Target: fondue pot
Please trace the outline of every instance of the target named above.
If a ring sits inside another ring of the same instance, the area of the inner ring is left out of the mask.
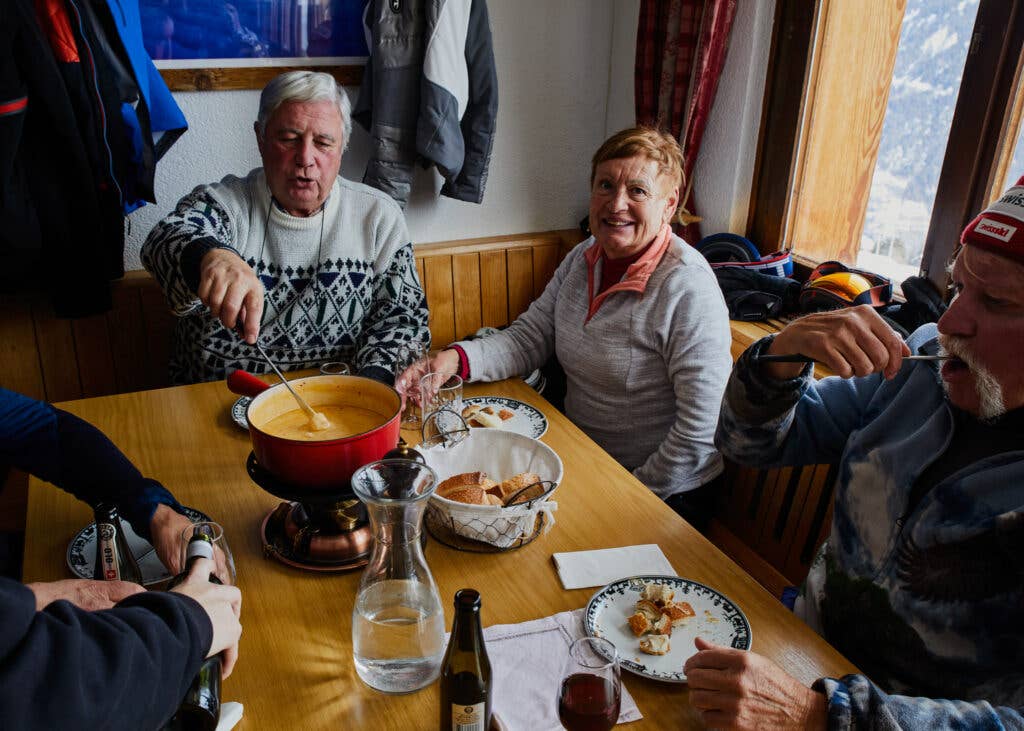
[[[289,384],[316,410],[323,407],[361,407],[381,414],[381,424],[364,432],[341,438],[322,440],[289,439],[267,433],[261,428],[275,417],[300,408],[283,384],[270,386],[249,373],[238,370],[228,377],[227,384],[234,393],[254,397],[245,411],[254,455],[260,466],[275,477],[300,491],[327,495],[350,492],[350,478],[359,467],[382,458],[384,454],[397,446],[400,429],[401,397],[393,388],[370,378],[347,375],[320,375],[290,380]]]

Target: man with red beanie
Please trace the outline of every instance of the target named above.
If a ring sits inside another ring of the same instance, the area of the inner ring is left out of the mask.
[[[795,610],[864,673],[819,679],[809,688],[760,655],[715,646],[697,639],[698,652],[685,664],[691,701],[711,728],[794,726],[817,728],[1024,728],[1024,383],[1024,178],[966,226],[951,271],[953,299],[938,323],[922,326],[904,343],[869,306],[811,315],[752,345],[737,362],[727,387],[715,441],[724,454],[739,462],[762,466],[838,463],[832,533],[811,568]],[[760,354],[801,353],[829,366],[838,376],[814,382],[811,365],[759,362]],[[946,356],[941,362],[903,360],[911,353]]]

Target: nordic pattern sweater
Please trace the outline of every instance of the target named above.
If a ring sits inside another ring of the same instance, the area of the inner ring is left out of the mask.
[[[176,324],[170,367],[171,380],[176,384],[221,379],[236,367],[262,374],[269,370],[256,350],[224,327],[199,300],[196,294],[198,263],[193,254],[217,247],[232,249],[253,269],[265,287],[265,303],[259,341],[284,371],[312,367],[332,359],[351,362],[359,373],[391,382],[398,346],[414,340],[429,343],[426,300],[414,264],[413,251],[401,211],[391,198],[367,186],[337,178],[321,212],[309,217],[294,217],[284,212],[272,200],[263,170],[255,169],[244,178],[228,176],[218,183],[196,187],[151,232],[141,251],[143,264],[160,282],[172,311],[180,318]]]
[[[569,252],[540,297],[507,329],[486,338],[458,343],[466,353],[472,380],[496,380],[533,371],[554,352],[567,375],[566,414],[583,431],[662,499],[703,485],[722,472],[722,460],[712,442],[722,396],[731,366],[731,336],[726,305],[709,264],[696,250],[674,235],[642,291],[609,291],[589,320],[587,249],[597,245],[592,237]],[[594,278],[599,283],[602,258],[596,259]]]

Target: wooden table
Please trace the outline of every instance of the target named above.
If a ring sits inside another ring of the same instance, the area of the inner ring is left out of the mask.
[[[223,689],[223,699],[240,701],[246,707],[241,729],[434,729],[438,721],[438,685],[406,696],[390,696],[371,690],[358,679],[352,661],[351,614],[361,570],[326,574],[292,569],[264,556],[258,527],[264,516],[281,501],[252,484],[243,467],[250,448],[249,436],[231,421],[229,410],[236,397],[219,382],[69,402],[61,406],[103,429],[144,473],[160,479],[183,503],[199,508],[223,524],[235,557],[243,601],[240,661]],[[430,540],[425,555],[438,585],[449,629],[452,618],[451,599],[457,589],[469,585],[482,591],[484,624],[517,623],[585,606],[595,589],[563,590],[550,556],[555,552],[657,542],[680,575],[709,584],[734,600],[751,621],[754,650],[771,658],[803,682],[853,671],[853,667],[735,564],[690,527],[532,389],[519,380],[467,386],[465,395],[500,394],[533,404],[547,415],[550,427],[543,438],[564,460],[564,481],[557,492],[557,523],[550,533],[517,550],[498,554],[463,553]],[[92,519],[89,507],[61,491],[33,480],[29,497],[24,564],[24,581],[53,580],[69,576],[64,557],[70,538]],[[699,719],[689,704],[686,686],[648,681],[624,672],[623,679],[645,718],[628,729],[701,727]]]

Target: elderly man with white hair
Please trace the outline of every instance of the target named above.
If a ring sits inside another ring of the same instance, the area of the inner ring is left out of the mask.
[[[243,178],[229,175],[218,183],[196,187],[151,232],[141,251],[143,264],[159,280],[177,320],[170,366],[172,382],[185,383],[223,378],[236,367],[263,374],[268,368],[251,345],[258,339],[284,370],[313,367],[331,359],[352,362],[358,373],[391,383],[398,348],[412,341],[429,344],[426,300],[415,269],[412,247],[401,210],[388,196],[368,186],[340,178],[338,169],[351,132],[350,100],[328,73],[295,70],[275,77],[263,90],[254,129],[263,164]]]
[[[698,651],[685,665],[691,700],[709,726],[719,728],[794,726],[816,728],[1022,728],[1024,719],[1024,407],[1024,178],[966,227],[951,270],[953,301],[936,325],[923,326],[904,342],[868,307],[808,316],[750,347],[738,360],[727,388],[715,441],[725,454],[738,461],[758,465],[839,463],[831,536],[812,567],[796,608],[803,618],[864,672],[839,679],[821,678],[810,689],[761,656],[697,642]],[[759,361],[761,354],[801,353],[829,366],[839,376],[815,382],[809,366]],[[946,355],[941,363],[904,360],[911,353]]]

